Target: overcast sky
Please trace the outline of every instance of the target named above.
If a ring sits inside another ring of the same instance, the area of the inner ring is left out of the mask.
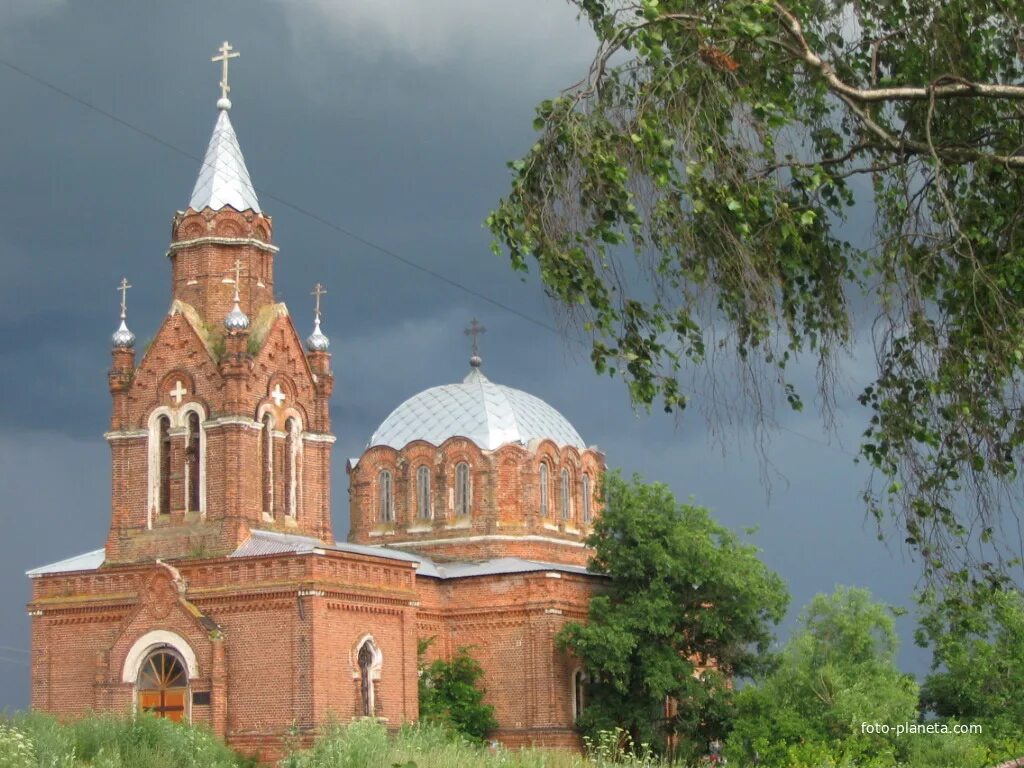
[[[231,68],[233,121],[264,211],[274,217],[277,297],[287,303],[303,337],[311,329],[311,286],[326,284],[324,331],[331,337],[336,383],[333,399],[335,536],[348,535],[345,458],[358,455],[372,431],[401,401],[422,389],[462,379],[469,351],[462,330],[474,315],[489,329],[481,342],[485,371],[492,380],[529,391],[557,407],[617,467],[668,483],[680,498],[692,497],[732,528],[759,527],[753,538],[767,563],[783,575],[793,595],[790,621],[814,594],[841,584],[868,586],[879,599],[910,608],[917,569],[900,551],[880,544],[858,498],[867,476],[852,460],[866,416],[847,396],[840,404],[838,435],[824,434],[814,412],[784,416],[770,446],[772,493],[742,427],[726,438],[725,452],[696,413],[678,423],[661,413],[634,414],[622,383],[595,376],[584,353],[560,337],[367,246],[342,229],[551,325],[558,323],[535,277],[524,281],[491,252],[483,220],[507,187],[506,165],[531,145],[533,106],[583,75],[594,40],[563,0],[335,0],[157,3],[3,0],[0,7],[0,359],[3,371],[0,411],[0,708],[22,708],[28,701],[27,569],[102,546],[109,522],[109,450],[102,437],[109,418],[109,338],[117,323],[117,280],[130,278],[129,324],[143,346],[169,307],[170,275],[166,254],[172,213],[187,205],[202,156],[215,119],[219,71],[209,60],[225,38],[242,54]],[[911,645],[912,620],[903,618],[901,663],[920,675],[929,657]],[[846,364],[851,382],[864,378],[864,367],[854,358]]]

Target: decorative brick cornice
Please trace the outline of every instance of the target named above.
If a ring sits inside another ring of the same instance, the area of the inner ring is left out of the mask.
[[[205,245],[237,245],[248,246],[274,253],[279,251],[278,247],[253,238],[220,237],[216,236],[206,236],[188,240],[180,241],[171,244],[166,254],[169,258],[175,252],[186,248]]]

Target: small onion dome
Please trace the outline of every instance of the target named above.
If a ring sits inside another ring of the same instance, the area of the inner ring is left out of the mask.
[[[240,307],[238,301],[236,301],[231,311],[229,312],[224,321],[225,328],[230,332],[239,331],[243,331],[249,328],[250,321],[248,317]]]
[[[315,321],[313,333],[306,340],[307,349],[311,352],[325,352],[328,350],[330,343],[329,339],[321,330],[319,317]]]
[[[122,318],[120,326],[112,335],[112,342],[114,347],[120,349],[129,349],[133,347],[135,342],[135,336],[128,328],[124,319]]]

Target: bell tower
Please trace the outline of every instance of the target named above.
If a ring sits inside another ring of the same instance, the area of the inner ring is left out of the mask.
[[[228,65],[238,55],[226,41],[212,60],[223,65],[217,120],[187,208],[174,214],[168,253],[171,269],[171,307],[158,332],[137,363],[134,338],[126,324],[127,279],[121,282],[121,325],[113,336],[113,362],[108,378],[113,404],[110,430],[106,436],[112,449],[112,519],[107,545],[107,562],[225,555],[247,539],[252,529],[280,530],[333,542],[330,514],[330,458],[333,442],[328,402],[333,388],[328,339],[320,329],[322,286],[315,287],[314,331],[303,347],[285,305],[274,297],[272,221],[261,209],[230,118]]]

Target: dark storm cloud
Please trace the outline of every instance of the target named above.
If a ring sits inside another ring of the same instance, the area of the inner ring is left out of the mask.
[[[583,349],[310,218],[304,210],[548,324],[555,324],[535,275],[522,282],[490,249],[481,221],[507,187],[506,162],[529,148],[533,105],[578,78],[589,56],[589,35],[561,0],[519,0],[481,4],[462,0],[361,0],[357,2],[71,3],[18,0],[0,7],[0,56],[138,127],[133,131],[0,65],[0,97],[4,105],[0,150],[0,362],[5,372],[0,408],[0,480],[5,500],[0,509],[0,645],[28,648],[24,569],[103,546],[109,514],[109,451],[101,436],[109,420],[109,335],[117,325],[117,280],[129,277],[129,323],[142,348],[155,332],[171,301],[166,253],[171,215],[188,202],[201,157],[215,118],[217,72],[208,59],[225,37],[243,54],[232,68],[232,118],[263,206],[275,219],[277,297],[287,302],[302,336],[310,331],[310,287],[319,279],[327,285],[324,329],[331,337],[337,383],[332,405],[337,441],[333,473],[335,534],[344,539],[348,523],[345,459],[359,454],[373,430],[398,403],[426,387],[460,380],[468,368],[464,325],[475,315],[490,329],[482,340],[485,372],[495,381],[528,390],[560,409],[588,440],[606,451],[610,464],[669,483],[682,499],[692,494],[731,526],[760,525],[755,541],[791,585],[795,607],[838,582],[869,585],[882,599],[908,604],[914,569],[878,545],[856,502],[863,479],[845,452],[829,447],[814,421],[784,419],[782,424],[807,436],[780,433],[770,447],[774,466],[783,477],[767,501],[749,434],[741,429],[724,459],[696,413],[677,426],[668,416],[633,414],[621,381],[595,377]],[[0,707],[27,704],[27,669],[0,659]],[[852,409],[843,433],[847,450],[855,445],[862,415]],[[164,146],[139,132],[152,133],[185,153]],[[908,662],[922,670],[920,654]]]

